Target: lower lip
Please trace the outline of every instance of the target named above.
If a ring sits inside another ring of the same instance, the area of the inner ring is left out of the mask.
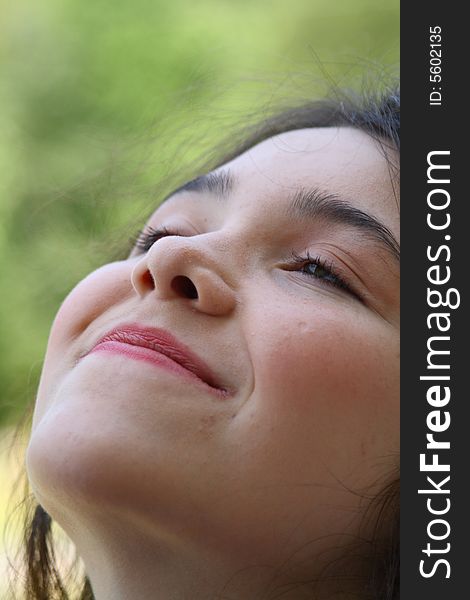
[[[195,374],[182,366],[167,356],[157,351],[145,347],[132,345],[117,341],[105,341],[94,347],[88,354],[103,352],[125,356],[131,359],[142,361],[164,369],[201,385],[206,389],[218,395],[225,395],[224,390],[215,388],[205,382]]]

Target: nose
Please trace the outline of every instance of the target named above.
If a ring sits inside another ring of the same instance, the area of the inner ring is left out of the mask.
[[[134,267],[131,274],[131,283],[137,294],[142,297],[152,293],[160,299],[168,300],[172,299],[185,301],[193,308],[205,314],[216,316],[222,316],[230,314],[236,306],[236,294],[234,288],[227,283],[222,263],[223,253],[218,253],[202,246],[200,242],[196,241],[196,237],[169,236],[155,242],[148,252],[140,259]]]

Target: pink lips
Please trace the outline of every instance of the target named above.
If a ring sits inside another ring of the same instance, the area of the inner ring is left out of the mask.
[[[226,395],[227,391],[219,385],[208,366],[188,348],[179,342],[169,333],[161,329],[144,327],[137,325],[130,324],[128,325],[118,326],[103,336],[88,353],[89,354],[100,351],[107,351],[122,354],[134,359],[141,360],[166,368],[178,374],[198,379],[203,382],[217,392]]]

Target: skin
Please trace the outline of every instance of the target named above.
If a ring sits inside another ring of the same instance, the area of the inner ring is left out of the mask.
[[[103,266],[79,283],[62,304],[52,327],[37,400],[27,458],[28,473],[35,496],[72,539],[84,560],[97,600],[212,598],[266,599],[276,586],[316,575],[335,555],[331,549],[345,544],[357,532],[366,504],[363,497],[378,491],[397,460],[399,442],[399,266],[387,250],[352,227],[323,220],[294,219],[285,213],[289,196],[299,188],[319,187],[346,197],[351,204],[379,219],[398,239],[399,215],[388,166],[376,141],[352,127],[294,130],[264,141],[218,170],[231,172],[236,183],[228,196],[184,191],[162,204],[148,222],[179,233],[158,240],[146,254],[134,251],[128,259]],[[115,325],[131,322],[166,329],[201,357],[230,391],[224,398],[163,368],[105,352],[78,358]],[[328,283],[320,273],[315,279],[292,261],[292,251],[303,256],[307,249],[312,257],[320,256],[352,285],[354,293]],[[197,299],[173,284],[178,276],[188,277],[198,292]],[[285,598],[307,598],[311,590],[303,586],[290,589]]]

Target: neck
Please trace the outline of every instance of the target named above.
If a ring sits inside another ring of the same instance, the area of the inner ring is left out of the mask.
[[[162,545],[131,532],[121,531],[122,536],[114,536],[112,540],[88,542],[80,552],[83,558],[86,571],[91,583],[95,600],[187,600],[262,600],[280,597],[284,600],[309,600],[333,593],[336,600],[350,600],[361,597],[344,590],[344,580],[339,582],[341,589],[333,589],[330,584],[325,588],[325,582],[319,584],[316,577],[308,577],[292,566],[278,565],[249,564],[212,555],[201,550],[194,552],[181,548],[177,549]],[[297,564],[305,566],[301,558]]]
[[[128,600],[132,599],[147,600],[219,600],[260,600],[275,595],[276,590],[283,590],[282,600],[311,600],[312,589],[299,589],[299,582],[286,583],[277,576],[277,569],[269,566],[236,564],[199,553],[197,556],[182,553],[176,554],[168,550],[164,551],[141,539],[127,537],[125,545],[106,545],[106,549],[97,544],[92,554],[88,554],[84,557],[85,567],[93,589],[95,600]]]
[[[350,565],[349,577],[341,580],[342,568],[338,558],[345,553],[345,539],[337,539],[333,546],[342,550],[331,553],[324,547],[320,548],[315,541],[284,548],[278,559],[250,552],[248,547],[234,552],[233,544],[228,548],[211,541],[207,531],[195,541],[182,534],[151,530],[149,522],[138,522],[134,519],[126,520],[122,512],[118,516],[111,511],[101,512],[79,522],[75,519],[65,519],[65,530],[75,544],[92,587],[95,600],[227,600],[263,600],[280,597],[284,600],[309,600],[332,595],[337,600],[351,600],[362,596],[344,592],[345,583],[358,580],[365,573],[363,565]]]

